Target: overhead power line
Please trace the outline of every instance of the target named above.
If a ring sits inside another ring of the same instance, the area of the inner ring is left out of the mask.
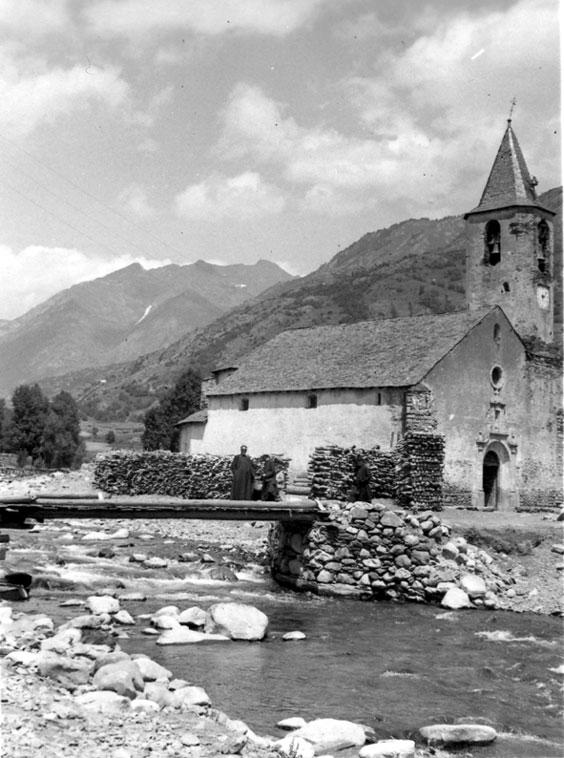
[[[185,252],[168,243],[149,230],[133,221],[63,174],[15,143],[0,132],[0,138],[17,150],[24,154],[33,161],[47,170],[95,202],[109,212],[140,232],[147,235],[168,249],[184,257]],[[104,224],[93,216],[87,213],[63,198],[59,198],[69,205],[111,232],[125,240],[138,249],[143,250],[137,244],[126,238],[118,232]],[[100,244],[108,249],[106,245],[98,242],[65,221],[30,198],[23,195],[28,200],[63,223],[97,244]],[[45,189],[45,185],[32,177],[20,168],[15,167],[42,188]],[[51,194],[58,196],[52,190],[48,189]]]

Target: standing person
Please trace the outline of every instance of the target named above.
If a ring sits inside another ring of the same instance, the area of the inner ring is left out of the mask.
[[[370,488],[371,474],[370,470],[361,456],[357,456],[356,459],[355,482],[356,496],[358,501],[370,503],[372,499],[371,489]]]
[[[275,464],[270,455],[266,454],[263,456],[264,462],[262,478],[262,492],[261,499],[264,501],[276,501],[278,496],[277,475]]]
[[[231,493],[231,500],[252,500],[253,483],[255,478],[255,468],[253,463],[247,454],[247,448],[244,444],[240,449],[240,454],[235,455],[231,464],[231,468],[233,475],[233,479]]]

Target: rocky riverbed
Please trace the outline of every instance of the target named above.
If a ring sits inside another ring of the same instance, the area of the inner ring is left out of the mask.
[[[47,619],[44,626],[22,621],[23,635],[4,639],[2,650],[2,718],[3,754],[11,756],[99,756],[103,754],[126,758],[141,756],[202,756],[233,754],[264,756],[309,756],[313,741],[280,744],[280,738],[264,739],[217,710],[208,702],[161,703],[157,711],[145,692],[146,682],[135,698],[115,699],[106,710],[93,707],[84,696],[97,691],[91,670],[86,680],[78,683],[40,675],[38,667],[27,654],[38,655],[57,634],[59,622]],[[17,556],[18,567],[9,558],[6,568],[22,570],[21,560],[33,562],[33,552],[26,552],[31,541],[50,553],[51,565],[39,572],[47,586],[50,581],[66,581],[64,569],[79,534],[82,544],[91,544],[92,559],[99,557],[115,569],[132,533],[147,538],[136,542],[134,563],[156,573],[170,561],[166,546],[174,541],[175,554],[172,581],[181,581],[196,564],[199,570],[225,580],[242,569],[258,572],[265,571],[267,526],[218,522],[122,522],[81,522],[41,526],[31,531],[11,531],[13,556]],[[511,610],[562,614],[562,524],[555,515],[501,514],[479,514],[451,509],[440,516],[456,536],[461,536],[492,554],[512,581],[513,592],[506,593],[505,606]],[[70,647],[78,644],[78,655],[96,666],[99,657],[115,650],[127,625],[116,622],[115,613],[108,618],[101,613],[103,630],[83,631]],[[90,471],[86,469],[68,475],[52,476],[0,484],[2,494],[23,494],[29,492],[84,492],[90,488]],[[363,737],[338,754],[343,756],[370,755],[440,756],[449,754],[439,747],[395,745],[396,753],[377,752],[377,745],[371,745],[370,731],[363,730]],[[187,687],[201,689],[201,682],[174,682],[174,672],[170,672],[166,689],[172,692]],[[13,604],[11,618],[17,623],[20,610],[25,612],[25,603]],[[336,753],[336,746],[321,746],[317,752]],[[102,597],[107,589],[101,585],[96,590]],[[119,586],[114,586],[110,594],[119,595]],[[84,608],[77,608],[76,616],[84,615]],[[0,613],[8,614],[6,603]]]

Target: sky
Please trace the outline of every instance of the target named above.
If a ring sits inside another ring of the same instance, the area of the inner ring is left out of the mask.
[[[556,0],[93,0],[0,0],[0,319],[13,319],[64,288],[137,262],[148,268],[170,263],[187,264],[200,259],[222,264],[273,260],[293,274],[308,274],[365,234],[414,217],[436,218],[463,213],[477,205],[512,109],[512,124],[540,193],[561,183],[559,12]]]

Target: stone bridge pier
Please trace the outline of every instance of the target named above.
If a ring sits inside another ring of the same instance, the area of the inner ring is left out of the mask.
[[[415,514],[394,510],[381,503],[328,504],[329,512],[327,520],[311,524],[295,522],[278,522],[272,526],[269,536],[269,544],[272,576],[282,585],[326,595],[350,596],[365,599],[409,600],[423,602],[433,599],[442,577],[436,567],[440,557],[442,544],[448,537],[448,529],[442,525],[439,516],[431,510]]]

